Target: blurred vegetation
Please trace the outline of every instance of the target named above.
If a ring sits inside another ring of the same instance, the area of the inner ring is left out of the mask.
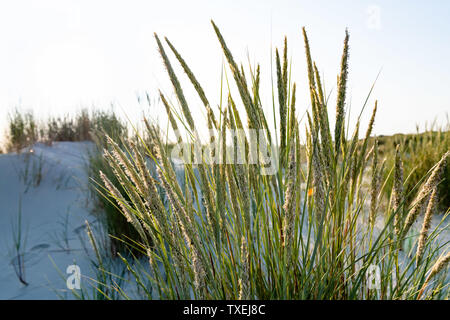
[[[399,143],[403,161],[405,182],[404,187],[404,193],[406,198],[407,204],[411,204],[414,199],[415,192],[411,191],[418,188],[423,181],[423,177],[429,172],[445,152],[450,150],[450,121],[447,124],[439,128],[433,126],[429,129],[425,129],[424,133],[419,133],[419,127],[416,134],[396,134],[392,136],[379,136],[378,138],[380,149],[380,154],[386,158],[386,168],[393,168],[395,156],[395,148]],[[442,173],[442,180],[438,186],[439,201],[438,206],[443,213],[450,207],[450,163],[447,162]],[[390,170],[386,170],[385,177],[390,177],[387,181],[387,191],[392,189],[393,179],[393,175],[388,176]]]
[[[33,113],[30,111],[22,113],[16,108],[12,113],[8,114],[8,131],[6,135],[6,152],[20,152],[21,149],[27,146],[31,145],[37,141],[39,136],[36,121]]]
[[[116,118],[112,111],[102,111],[94,110],[90,112],[86,109],[82,109],[74,115],[65,115],[61,117],[51,117],[39,122],[31,111],[22,111],[16,109],[8,115],[8,126],[6,134],[6,143],[5,147],[7,152],[19,152],[24,148],[32,145],[37,142],[41,142],[50,145],[54,142],[61,141],[93,141],[93,137],[92,133],[97,130],[101,130],[104,125]]]

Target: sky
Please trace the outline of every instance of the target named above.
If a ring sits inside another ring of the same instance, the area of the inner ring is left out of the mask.
[[[292,79],[298,86],[297,107],[300,118],[310,106],[301,27],[306,26],[313,56],[321,73],[330,97],[330,117],[334,118],[336,84],[346,27],[350,34],[350,61],[347,105],[350,109],[350,120],[359,114],[367,95],[379,72],[379,76],[363,117],[362,130],[367,124],[375,99],[378,99],[378,112],[374,130],[375,134],[409,133],[435,120],[444,124],[450,107],[450,2],[445,0],[423,1],[365,1],[343,0],[339,1],[241,0],[214,1],[88,0],[16,0],[0,2],[0,130],[4,132],[8,112],[17,107],[22,110],[32,110],[39,117],[72,113],[83,107],[106,109],[113,105],[118,114],[138,122],[143,112],[156,121],[166,123],[162,108],[156,97],[159,88],[175,102],[168,77],[163,67],[153,35],[167,36],[188,63],[204,88],[213,107],[219,105],[222,70],[232,82],[229,69],[223,69],[224,58],[210,22],[212,18],[220,29],[235,58],[246,66],[261,63],[262,101],[266,113],[272,110],[271,85],[271,60],[275,47],[281,47],[285,34],[288,38],[289,56],[292,61]],[[205,113],[200,101],[177,64],[173,55],[169,54],[188,97],[196,121],[204,121]],[[147,91],[152,99],[151,107],[138,100]]]

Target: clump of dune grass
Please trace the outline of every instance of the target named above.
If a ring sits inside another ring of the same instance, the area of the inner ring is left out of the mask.
[[[41,142],[50,145],[54,142],[63,141],[93,141],[95,137],[95,133],[105,127],[109,126],[114,122],[120,122],[112,110],[108,111],[82,109],[74,114],[55,117],[51,116],[43,119],[37,119],[33,112],[20,110],[16,108],[8,114],[8,124],[5,147],[7,152],[21,152],[22,149],[30,146],[37,142]]]
[[[449,246],[436,244],[437,236],[448,227],[427,230],[428,237],[420,237],[420,258],[402,253],[398,244],[411,235],[411,226],[419,217],[420,209],[429,203],[431,193],[441,181],[440,171],[448,153],[442,152],[433,171],[421,178],[427,182],[415,193],[417,201],[410,207],[400,196],[403,185],[400,169],[396,169],[398,181],[392,205],[380,206],[386,185],[384,175],[385,165],[378,161],[378,149],[371,138],[377,107],[376,102],[363,140],[359,140],[360,116],[351,137],[345,135],[351,125],[345,122],[350,35],[346,30],[337,87],[336,116],[333,135],[328,114],[329,101],[312,55],[305,27],[303,33],[306,54],[311,108],[307,110],[305,142],[301,141],[302,124],[296,114],[295,84],[290,79],[286,39],[282,58],[277,50],[275,57],[276,78],[274,88],[273,110],[279,110],[273,121],[277,133],[271,132],[260,98],[260,68],[249,67],[248,72],[237,63],[219,29],[213,22],[213,28],[217,36],[239,96],[233,97],[230,83],[221,89],[226,102],[219,101],[217,109],[213,109],[194,73],[172,43],[165,39],[169,50],[155,33],[157,45],[175,92],[177,103],[162,99],[178,143],[190,143],[191,148],[201,145],[191,108],[169,56],[171,50],[205,106],[211,132],[210,141],[217,142],[219,153],[210,152],[223,162],[211,163],[204,158],[198,164],[187,161],[180,167],[173,164],[167,140],[158,126],[145,120],[148,135],[130,143],[124,140],[122,148],[112,138],[105,149],[105,158],[123,189],[119,191],[105,178],[99,189],[120,208],[122,213],[139,234],[139,238],[129,242],[149,258],[149,273],[132,272],[138,286],[147,293],[146,281],[150,280],[157,294],[146,294],[146,298],[177,299],[337,299],[436,299],[448,297],[449,289],[444,277],[435,277],[446,268]],[[270,175],[262,162],[223,163],[239,146],[245,150],[245,159],[250,159],[249,150],[256,147],[258,159],[269,156],[276,169]],[[261,130],[263,138],[254,143],[246,131],[227,145],[223,132],[240,128]],[[375,267],[380,269],[379,285],[375,290],[367,282],[367,272]],[[371,163],[372,181],[369,191],[363,182]],[[147,161],[156,166],[155,172],[151,172],[142,165]],[[398,155],[396,167],[402,168],[402,159]],[[400,208],[405,208],[405,218],[399,216]],[[441,251],[447,251],[445,258],[438,258]],[[395,239],[394,220],[399,231]],[[178,133],[178,128],[184,128],[183,134]]]
[[[26,112],[22,112],[16,109],[8,115],[8,130],[6,136],[6,152],[19,152],[25,147],[31,145],[37,141],[39,136],[38,126],[34,114],[30,111]]]

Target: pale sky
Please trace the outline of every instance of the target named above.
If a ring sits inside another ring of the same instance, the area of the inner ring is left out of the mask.
[[[450,1],[356,1],[352,0],[330,1],[242,1],[229,0],[224,1],[64,0],[15,0],[0,2],[0,129],[3,134],[8,111],[17,106],[23,110],[32,109],[38,115],[73,113],[82,106],[106,108],[113,102],[120,114],[135,119],[144,111],[164,121],[161,107],[156,105],[152,109],[138,104],[136,96],[148,91],[155,100],[158,87],[170,95],[171,87],[155,45],[153,33],[168,37],[188,63],[203,86],[213,106],[218,104],[223,56],[218,42],[210,23],[211,18],[217,23],[236,60],[248,65],[247,53],[251,63],[261,62],[263,99],[264,108],[269,113],[272,109],[270,78],[270,48],[281,47],[284,35],[288,36],[289,54],[293,61],[292,76],[299,89],[297,109],[300,117],[310,105],[306,84],[307,79],[301,26],[307,26],[313,58],[324,75],[327,91],[335,92],[345,28],[350,31],[350,59],[348,97],[352,115],[357,115],[378,72],[382,69],[365,116],[364,129],[375,99],[379,99],[379,111],[375,126],[375,134],[390,134],[400,132],[413,132],[417,123],[421,126],[436,119],[442,124],[450,107]],[[196,115],[202,122],[204,111],[195,93],[177,64],[174,56],[170,55]],[[332,93],[329,116],[334,118],[334,97]]]

